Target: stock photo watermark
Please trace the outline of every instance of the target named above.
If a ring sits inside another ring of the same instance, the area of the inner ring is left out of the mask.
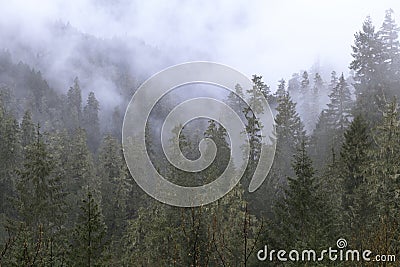
[[[275,153],[276,142],[274,138],[274,121],[272,112],[261,92],[248,93],[248,89],[254,88],[251,82],[245,75],[234,69],[225,65],[211,62],[189,62],[168,68],[156,74],[143,83],[134,94],[128,106],[125,114],[122,132],[123,151],[129,169],[137,184],[150,196],[166,204],[182,207],[194,207],[208,204],[219,199],[229,192],[240,181],[248,165],[250,149],[249,138],[245,132],[246,126],[239,116],[241,110],[236,110],[220,100],[207,97],[197,97],[185,101],[177,105],[168,115],[163,123],[161,131],[161,142],[163,151],[169,163],[179,169],[189,173],[202,171],[212,163],[216,155],[216,146],[212,139],[205,138],[199,142],[200,158],[193,160],[187,159],[179,149],[179,137],[172,134],[173,129],[179,128],[180,133],[185,124],[197,118],[206,118],[220,123],[227,131],[230,143],[230,160],[224,172],[212,182],[199,186],[192,187],[180,186],[169,181],[159,173],[152,163],[146,147],[146,126],[151,112],[158,101],[164,96],[179,86],[198,83],[215,85],[235,94],[235,86],[239,85],[245,89],[241,99],[245,102],[262,125],[262,141],[259,161],[249,185],[248,191],[252,192],[259,188],[265,179],[271,167]],[[259,94],[258,102],[253,101],[254,94]]]
[[[362,261],[369,262],[396,262],[396,255],[388,254],[374,255],[372,251],[367,249],[363,250],[351,249],[347,249],[348,244],[346,240],[342,238],[337,240],[335,248],[331,247],[323,250],[317,251],[313,249],[293,250],[288,251],[283,249],[275,250],[277,249],[269,249],[266,244],[263,249],[260,249],[257,253],[257,259],[260,261],[267,261],[272,262],[276,261],[281,262],[318,262],[326,260],[333,261],[349,261],[358,262]]]

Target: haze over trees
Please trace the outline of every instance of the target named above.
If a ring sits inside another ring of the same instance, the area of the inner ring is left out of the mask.
[[[96,95],[96,88],[83,88],[82,77],[76,77],[64,94],[54,89],[53,84],[45,79],[40,71],[25,63],[13,61],[19,57],[6,51],[0,51],[0,266],[260,266],[255,253],[266,244],[272,248],[320,250],[336,246],[337,238],[345,238],[352,249],[367,248],[376,253],[400,255],[399,207],[400,203],[400,120],[398,100],[400,96],[400,57],[399,28],[394,20],[392,9],[386,11],[383,24],[377,28],[367,16],[352,45],[351,76],[347,77],[339,70],[330,70],[330,77],[324,77],[322,69],[303,70],[286,80],[280,80],[276,90],[269,87],[258,74],[252,77],[254,88],[260,89],[275,113],[277,148],[275,160],[266,181],[255,193],[248,194],[246,185],[259,159],[262,126],[249,108],[234,95],[220,94],[221,98],[240,114],[245,123],[252,150],[244,179],[227,195],[214,203],[196,208],[176,208],[161,203],[149,197],[136,185],[124,161],[121,143],[121,130],[124,110],[143,73],[130,77],[136,70],[126,70],[123,59],[107,57],[94,48],[93,60],[98,67],[106,59],[112,61],[116,70],[113,77],[122,104],[114,108],[103,108]],[[197,144],[204,137],[214,139],[218,149],[216,162],[200,174],[187,174],[166,163],[165,157],[159,153],[156,125],[150,125],[146,133],[152,141],[147,144],[151,158],[159,171],[177,184],[210,182],[221,174],[226,167],[230,152],[226,129],[212,120],[186,126],[179,137],[181,150],[189,159],[198,157]],[[177,99],[167,98],[152,116],[151,124],[159,124],[168,110],[166,106]],[[108,44],[88,37],[88,47],[104,44],[99,50],[107,51],[119,43]],[[235,89],[239,96],[251,88],[241,88],[239,84]],[[336,262],[324,261],[322,266],[340,266]],[[153,55],[159,53],[149,48],[144,50]],[[285,266],[278,262],[272,262],[270,266]],[[298,266],[311,266],[306,262],[298,262]],[[59,29],[64,34],[68,27]]]

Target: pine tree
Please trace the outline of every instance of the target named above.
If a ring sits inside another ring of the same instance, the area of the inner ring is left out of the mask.
[[[368,224],[371,230],[367,240],[367,244],[376,249],[387,252],[389,254],[398,252],[400,232],[397,226],[400,220],[398,215],[399,203],[400,181],[399,177],[400,169],[400,164],[398,158],[400,151],[400,123],[397,102],[395,98],[394,100],[386,104],[383,114],[383,119],[381,123],[377,125],[373,133],[374,142],[376,147],[371,154],[372,159],[367,169],[367,178],[370,185],[368,192],[370,196],[368,198],[374,200],[372,202],[376,211],[373,215],[374,220]]]
[[[30,111],[26,111],[23,117],[22,122],[20,127],[21,129],[21,144],[24,148],[33,143],[35,138],[35,126],[33,122],[32,121],[31,113]]]
[[[15,207],[11,203],[10,199],[15,197],[15,187],[16,179],[15,170],[19,167],[21,158],[21,150],[19,136],[20,138],[20,131],[17,120],[6,110],[1,97],[0,98],[0,218],[5,218],[16,215]]]
[[[382,51],[385,62],[387,69],[385,70],[391,74],[395,74],[393,67],[399,67],[394,65],[398,62],[398,58],[400,51],[400,43],[398,39],[399,32],[399,28],[396,24],[394,17],[394,12],[391,8],[385,11],[385,16],[383,24],[378,32],[379,38],[382,44]]]
[[[276,101],[284,95],[286,91],[286,83],[284,79],[280,79],[282,80],[279,80],[277,91],[276,91],[274,96],[276,100]]]
[[[81,203],[79,216],[73,234],[71,246],[70,260],[69,264],[73,266],[101,266],[101,260],[102,251],[104,246],[103,242],[103,238],[107,230],[103,218],[99,203],[95,197],[98,193],[94,193],[90,187],[86,187],[84,196]]]
[[[336,86],[338,82],[338,80],[337,76],[336,71],[332,71],[331,74],[331,78],[329,86],[329,89],[332,91]]]
[[[65,174],[65,186],[68,193],[66,200],[70,209],[68,210],[67,217],[74,218],[79,211],[78,203],[83,191],[86,186],[90,186],[96,193],[99,188],[99,180],[97,179],[92,155],[87,146],[85,130],[78,128],[75,131],[73,136],[69,136],[65,151],[66,155],[66,161],[63,167]],[[69,226],[71,226],[72,221],[69,221]]]
[[[351,120],[352,108],[352,103],[351,94],[346,81],[344,78],[343,72],[337,84],[329,96],[331,102],[328,104],[327,115],[329,118],[330,124],[333,129],[339,130],[339,134],[343,133],[344,129],[348,126]]]
[[[303,124],[296,110],[296,104],[291,99],[289,92],[285,92],[283,96],[278,99],[277,115],[275,119],[276,127],[276,135],[277,141],[275,159],[268,177],[268,183],[264,183],[260,189],[260,190],[253,193],[256,197],[256,201],[250,203],[253,205],[265,215],[271,213],[271,210],[265,207],[270,207],[270,203],[281,193],[281,189],[286,186],[288,176],[293,176],[293,171],[291,167],[291,163],[289,159],[296,153],[297,149],[301,143],[301,140],[305,138],[305,133]]]
[[[323,168],[334,159],[330,157],[333,155],[332,150],[336,153],[338,151],[336,141],[335,132],[332,128],[327,110],[323,109],[320,114],[315,128],[311,137],[310,150],[310,154],[315,164],[315,168],[319,171]]]
[[[81,127],[82,117],[82,96],[78,78],[77,77],[74,79],[74,83],[72,87],[68,90],[67,97],[67,101],[63,116],[64,116],[66,122],[66,126],[69,131],[73,131],[78,128]]]
[[[303,71],[302,78],[300,84],[300,94],[299,94],[297,99],[296,100],[298,104],[298,111],[303,120],[304,126],[306,130],[311,132],[314,127],[315,122],[314,119],[315,116],[311,101],[312,101],[313,97],[313,94],[312,89],[310,83],[309,75],[307,71]]]
[[[60,181],[60,177],[54,176],[53,170],[55,162],[51,157],[42,135],[39,131],[38,125],[34,143],[26,147],[25,157],[22,169],[19,172],[19,178],[17,186],[18,194],[19,213],[21,218],[27,225],[36,227],[42,225],[46,231],[56,226],[60,227],[60,219],[63,215],[62,185]]]
[[[296,111],[296,103],[293,102],[288,92],[285,92],[278,100],[277,114],[275,119],[276,127],[276,131],[278,142],[278,151],[283,152],[283,149],[280,149],[281,146],[286,145],[291,149],[291,152],[294,152],[300,143],[300,142],[305,136],[305,132],[300,117]]]
[[[302,79],[300,85],[301,83],[301,92],[304,94],[306,94],[308,91],[310,85],[309,76],[307,71],[304,71],[302,75]]]
[[[327,229],[330,229],[329,216],[326,216],[325,203],[318,194],[319,190],[311,160],[307,154],[306,149],[306,144],[303,140],[294,158],[293,168],[296,176],[295,178],[288,178],[288,187],[285,191],[284,197],[275,204],[274,209],[274,218],[267,235],[268,243],[278,247],[305,248],[311,247],[316,248],[322,247],[327,245],[329,241]]]
[[[343,199],[342,203],[345,214],[345,225],[349,234],[353,235],[354,244],[358,244],[362,238],[361,233],[366,230],[365,223],[371,221],[374,208],[371,205],[371,200],[369,197],[369,186],[367,182],[365,170],[370,162],[370,157],[369,153],[372,148],[372,143],[369,134],[368,126],[365,120],[359,114],[353,121],[344,134],[345,139],[340,154],[340,160],[336,167],[340,170],[339,176],[343,181]]]
[[[95,96],[94,92],[90,92],[88,96],[87,103],[83,111],[83,117],[84,129],[86,129],[88,146],[92,152],[96,151],[99,145],[100,141],[100,128],[98,112],[99,112],[99,103]]]
[[[115,107],[112,115],[111,132],[114,137],[121,141],[122,135],[123,116],[123,115],[118,107]]]
[[[242,112],[243,108],[244,108],[245,104],[241,99],[244,99],[244,96],[243,89],[240,84],[236,84],[235,87],[235,93],[231,92],[229,94],[227,98],[227,103],[235,110]]]
[[[352,47],[353,52],[352,55],[354,58],[350,65],[350,69],[355,72],[355,87],[357,103],[357,110],[359,114],[363,114],[374,123],[378,121],[380,116],[378,109],[383,107],[382,90],[383,81],[382,72],[384,64],[384,58],[382,49],[382,43],[377,32],[375,30],[370,17],[367,17],[362,26],[362,31],[355,34],[355,43]]]
[[[292,77],[288,82],[288,90],[291,95],[293,95],[293,96],[296,101],[296,97],[297,97],[300,90],[301,85],[300,80],[300,76],[298,73],[294,73],[293,75],[292,73]]]
[[[16,204],[18,208],[18,216],[12,219],[12,226],[14,234],[19,243],[13,248],[12,257],[17,257],[18,250],[25,250],[24,256],[19,259],[25,262],[31,262],[28,265],[35,261],[39,265],[55,265],[60,264],[63,260],[63,229],[65,225],[65,210],[66,212],[64,186],[59,173],[55,171],[56,162],[49,150],[48,146],[39,130],[38,125],[33,142],[25,147],[25,155],[21,169],[17,172],[18,174]]]
[[[124,254],[121,260],[123,266],[178,266],[176,265],[188,266],[183,262],[187,261],[187,250],[182,249],[184,242],[182,230],[180,223],[181,212],[174,207],[168,206],[153,199],[148,199],[146,207],[141,207],[138,212],[136,217],[128,222],[128,227],[123,239],[125,243]]]
[[[374,186],[380,206],[379,207],[381,214],[387,214],[394,211],[399,206],[398,201],[400,164],[398,160],[398,156],[400,152],[400,124],[397,100],[395,99],[387,104],[383,113],[383,120],[380,125],[377,126],[374,132],[374,140],[377,146],[373,153],[373,162],[370,166],[371,179],[375,186]]]
[[[89,185],[93,188],[97,188],[98,184],[95,179],[95,172],[93,164],[93,159],[92,155],[89,150],[86,143],[86,134],[83,129],[77,128],[69,143],[67,154],[68,158],[65,168],[68,179],[68,191],[74,194],[78,194],[79,192],[84,186]]]
[[[250,147],[250,154],[249,158],[251,163],[257,163],[260,153],[262,136],[261,135],[262,126],[260,121],[256,116],[254,112],[259,113],[264,112],[263,107],[261,103],[261,98],[266,96],[264,94],[266,86],[262,80],[262,76],[253,75],[252,80],[253,84],[252,88],[248,89],[247,93],[249,96],[248,102],[250,106],[246,106],[243,110],[246,122],[246,132],[248,135]]]
[[[379,31],[378,30],[379,39],[382,44],[382,51],[384,62],[383,73],[385,89],[385,95],[388,99],[394,96],[400,97],[400,95],[398,92],[398,86],[400,81],[399,77],[400,69],[400,43],[398,39],[399,31],[400,29],[397,25],[394,18],[394,11],[391,9],[387,9],[385,13],[384,21]]]
[[[105,222],[108,229],[108,235],[107,239],[113,238],[114,240],[118,241],[121,236],[125,226],[125,220],[127,217],[127,212],[128,198],[131,189],[131,185],[128,180],[127,170],[123,158],[122,149],[120,143],[115,138],[108,134],[103,140],[99,153],[98,160],[98,176],[101,180],[102,208],[105,218]]]
[[[327,105],[326,109],[322,110],[317,122],[316,127],[311,138],[311,155],[315,162],[315,165],[318,170],[322,170],[328,163],[332,161],[332,149],[336,154],[340,150],[343,139],[343,134],[345,130],[350,123],[352,118],[352,114],[353,102],[351,98],[351,94],[346,81],[343,75],[343,73],[336,82],[336,73],[332,72],[331,82],[330,87],[335,85],[332,91],[329,95],[330,101]],[[326,155],[323,157],[320,155]]]
[[[321,110],[320,107],[320,101],[321,95],[324,90],[324,83],[319,73],[316,73],[314,77],[313,84],[312,92],[311,93],[309,102],[310,106],[310,112],[311,113],[307,114],[312,124],[312,129],[315,129],[314,125],[317,123],[318,119],[318,115],[319,115]]]
[[[244,190],[242,185],[238,183],[229,193],[219,200],[211,205],[208,225],[209,231],[208,240],[210,240],[211,246],[213,248],[211,256],[210,265],[221,266],[253,266],[250,264],[258,265],[255,256],[255,249],[260,242],[264,228],[263,222],[259,220],[249,211],[249,207],[253,207],[244,199]]]

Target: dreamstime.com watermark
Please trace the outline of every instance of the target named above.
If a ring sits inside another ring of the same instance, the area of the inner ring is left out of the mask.
[[[330,248],[319,251],[318,252],[312,249],[300,250],[291,250],[289,251],[281,249],[282,250],[269,250],[267,245],[262,249],[257,252],[257,257],[259,261],[268,261],[272,262],[274,261],[285,262],[290,261],[295,262],[302,261],[315,262],[327,260],[334,261],[351,261],[382,262],[396,262],[396,255],[387,255],[383,254],[379,255],[373,255],[373,252],[370,250],[366,250],[346,249],[347,245],[347,241],[342,238],[338,239],[336,244],[336,248],[328,247]]]
[[[220,100],[207,97],[195,97],[178,104],[166,117],[161,129],[161,142],[163,151],[169,163],[179,169],[188,173],[199,172],[210,166],[215,159],[217,147],[212,139],[208,138],[202,139],[199,144],[200,157],[195,160],[190,160],[183,155],[179,147],[179,136],[173,135],[177,128],[179,133],[186,124],[195,119],[202,118],[216,121],[226,129],[228,135],[231,151],[230,160],[224,172],[212,182],[200,186],[192,187],[180,186],[169,181],[160,174],[151,162],[146,144],[146,131],[150,114],[158,102],[171,91],[178,87],[197,83],[213,85],[225,89],[241,98],[262,125],[261,134],[262,140],[260,150],[260,157],[249,186],[248,191],[252,192],[259,188],[265,179],[272,165],[276,146],[274,121],[272,112],[260,89],[253,86],[252,82],[245,75],[234,69],[225,65],[211,62],[190,62],[170,67],[152,76],[139,87],[133,96],[127,108],[124,119],[122,133],[123,150],[126,162],[130,172],[138,185],[150,196],[166,204],[181,207],[193,207],[205,205],[217,200],[229,192],[241,179],[247,167],[250,153],[249,137],[246,133],[246,126],[240,115],[243,110],[237,110]],[[243,88],[243,95],[238,96],[235,89],[238,85]]]

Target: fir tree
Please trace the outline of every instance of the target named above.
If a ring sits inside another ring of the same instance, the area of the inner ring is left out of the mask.
[[[235,87],[235,93],[231,92],[229,93],[227,101],[229,105],[231,105],[234,110],[237,110],[242,112],[243,109],[245,104],[244,103],[242,99],[244,99],[244,96],[243,89],[240,84],[236,84]]]
[[[336,166],[340,171],[339,176],[343,181],[343,199],[342,203],[345,214],[345,224],[349,233],[355,237],[355,243],[358,243],[362,238],[361,234],[363,229],[365,222],[370,221],[374,210],[371,204],[371,200],[368,193],[369,187],[367,182],[365,169],[370,162],[370,156],[369,154],[372,147],[371,139],[369,135],[368,126],[362,116],[357,116],[343,135],[345,139],[340,154],[340,161]]]
[[[275,95],[276,99],[282,98],[286,91],[286,83],[284,79],[281,79],[279,82],[277,91],[276,91]]]
[[[80,208],[81,209],[74,231],[71,245],[70,262],[71,266],[101,266],[101,261],[100,261],[104,244],[102,241],[106,231],[106,227],[103,220],[103,216],[98,202],[95,197],[93,191],[87,186],[85,190],[85,195],[82,200]]]
[[[122,232],[125,226],[125,220],[127,217],[127,213],[128,197],[131,189],[131,185],[128,180],[127,170],[123,158],[121,146],[117,140],[109,134],[104,139],[99,151],[98,168],[98,176],[101,180],[102,208],[105,218],[105,222],[108,229],[109,239],[113,234],[113,239],[118,241],[122,234]]]
[[[86,129],[88,146],[92,152],[96,151],[99,145],[100,141],[100,128],[98,112],[99,112],[99,103],[95,96],[94,92],[90,92],[88,96],[87,103],[83,111],[83,115],[84,129]]]
[[[23,117],[22,122],[20,127],[21,129],[21,144],[24,148],[33,143],[35,138],[35,127],[33,122],[32,121],[31,113],[30,111],[26,111]]]
[[[395,96],[400,97],[400,95],[398,92],[398,86],[400,81],[399,77],[400,69],[400,43],[398,39],[399,31],[400,29],[397,25],[394,18],[394,12],[391,8],[385,11],[385,17],[382,26],[378,32],[379,38],[382,44],[382,51],[384,62],[383,72],[382,75],[384,78],[385,96],[389,98]]]
[[[358,113],[363,114],[374,123],[377,122],[380,116],[377,108],[382,108],[382,92],[383,88],[382,71],[384,60],[382,44],[378,34],[375,30],[370,17],[367,17],[362,26],[362,31],[355,34],[355,43],[352,47],[353,52],[352,55],[354,58],[350,65],[350,69],[355,72],[355,86],[357,102],[357,109]]]
[[[0,169],[0,214],[15,214],[15,211],[10,203],[9,198],[14,196],[16,179],[15,174],[15,170],[20,163],[21,156],[19,135],[20,128],[19,130],[18,124],[14,117],[5,109],[1,97],[0,99]]]
[[[327,115],[329,119],[332,129],[336,129],[343,133],[344,129],[348,126],[351,120],[352,109],[352,105],[351,94],[347,84],[342,73],[337,84],[329,96],[331,102],[328,104]]]
[[[398,62],[398,58],[400,51],[400,44],[398,38],[399,28],[396,24],[394,17],[394,12],[391,8],[385,11],[385,17],[382,26],[378,32],[379,38],[382,44],[382,51],[385,62],[387,66],[386,70],[391,74],[395,74],[393,67],[399,67],[394,65]]]
[[[319,190],[311,160],[307,154],[306,149],[306,144],[303,140],[294,158],[293,167],[296,177],[288,178],[288,187],[285,191],[283,199],[277,202],[274,208],[275,217],[271,225],[271,229],[266,236],[272,243],[280,247],[304,248],[311,247],[322,247],[329,242],[328,233],[325,229],[329,229],[330,225],[326,222],[330,219],[324,214],[325,210],[325,204],[318,194]],[[271,244],[271,242],[266,243]]]
[[[79,79],[77,77],[74,79],[74,83],[72,87],[68,90],[67,97],[67,101],[66,106],[64,111],[64,115],[66,123],[66,126],[69,131],[72,131],[80,127],[81,127],[82,117],[82,98],[81,91],[79,83]]]
[[[382,251],[387,251],[388,254],[398,252],[400,232],[397,226],[399,222],[398,212],[399,206],[400,178],[400,164],[398,158],[400,151],[400,123],[397,102],[395,98],[394,100],[386,104],[383,114],[383,119],[381,123],[377,125],[373,133],[374,142],[376,147],[371,154],[372,158],[367,170],[367,178],[370,185],[368,192],[369,194],[368,199],[372,199],[372,203],[376,212],[372,215],[374,220],[364,225],[369,226],[370,232],[369,237],[366,241],[370,241],[367,245],[372,246]]]
[[[36,140],[30,145],[26,149],[25,157],[22,169],[19,173],[19,178],[17,187],[18,191],[18,200],[21,219],[29,226],[34,226],[43,225],[47,229],[56,225],[60,226],[58,217],[62,217],[62,199],[59,198],[62,193],[61,184],[58,177],[53,175],[54,162],[48,151],[38,127],[35,137]]]

